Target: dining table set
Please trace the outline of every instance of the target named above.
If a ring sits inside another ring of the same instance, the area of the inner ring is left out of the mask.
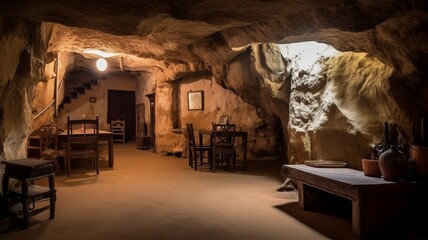
[[[108,150],[108,163],[110,168],[113,168],[114,164],[114,159],[113,136],[113,132],[103,130],[99,130],[99,141],[105,141],[107,142]],[[68,142],[67,141],[67,131],[63,131],[58,133],[58,141],[62,143]],[[82,129],[78,129],[74,130],[73,135],[84,135],[84,133]]]
[[[228,115],[222,115],[217,123],[212,123],[211,128],[205,129],[193,129],[193,123],[186,123],[189,153],[189,164],[194,170],[198,170],[198,166],[207,165],[204,161],[204,157],[208,158],[208,163],[210,171],[214,172],[219,168],[225,166],[229,168],[232,172],[236,169],[237,165],[243,170],[247,170],[248,132],[237,128],[236,124],[228,122]],[[239,146],[242,150],[242,160],[240,157],[239,166],[237,163],[237,158],[240,151]],[[197,134],[200,140],[196,143],[195,136]]]
[[[248,132],[246,131],[239,130],[235,130],[234,134],[236,139],[237,138],[241,138],[242,139],[241,143],[242,142],[241,146],[243,150],[242,165],[242,169],[245,171],[247,168],[247,158]],[[199,145],[203,145],[204,139],[208,137],[209,138],[210,146],[213,147],[214,143],[214,130],[212,129],[200,129],[198,130],[199,138]],[[239,142],[237,141],[235,140],[235,142]]]

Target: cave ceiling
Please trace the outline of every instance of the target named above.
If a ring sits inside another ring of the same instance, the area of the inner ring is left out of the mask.
[[[186,65],[189,71],[209,71],[213,65],[221,65],[230,61],[248,44],[257,43],[287,43],[305,41],[315,41],[329,44],[342,51],[368,52],[404,74],[423,68],[417,65],[420,59],[426,60],[427,47],[409,47],[404,51],[398,50],[394,44],[386,44],[406,38],[402,34],[417,37],[415,31],[400,32],[399,22],[412,22],[410,28],[425,28],[427,21],[427,1],[421,0],[406,1],[400,0],[326,0],[322,1],[308,0],[236,0],[232,1],[216,0],[197,1],[183,0],[169,0],[165,1],[153,0],[140,1],[132,0],[100,1],[31,0],[6,0],[0,2],[0,16],[22,18],[51,25],[53,29],[47,52],[54,56],[57,52],[73,52],[77,54],[76,68],[81,70],[90,69],[96,55],[83,53],[85,49],[97,49],[121,55],[110,58],[113,71],[149,71],[153,69],[166,70],[177,64]],[[387,28],[397,32],[397,39],[382,39],[382,27],[389,24],[397,27]],[[381,41],[385,42],[382,48],[378,46]],[[427,35],[425,30],[422,39]]]

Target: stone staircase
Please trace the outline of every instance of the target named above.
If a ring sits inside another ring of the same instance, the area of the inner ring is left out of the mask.
[[[66,92],[62,101],[59,105],[58,113],[59,111],[59,114],[63,108],[64,110],[65,105],[71,103],[73,99],[77,99],[81,96],[85,94],[87,90],[92,90],[94,86],[98,86],[99,84],[99,80],[97,79],[91,79],[91,80],[80,82],[78,82],[72,85],[67,87]]]

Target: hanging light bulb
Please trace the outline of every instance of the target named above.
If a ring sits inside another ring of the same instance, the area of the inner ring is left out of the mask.
[[[96,66],[99,71],[105,71],[107,67],[107,62],[105,58],[99,58],[96,62]]]

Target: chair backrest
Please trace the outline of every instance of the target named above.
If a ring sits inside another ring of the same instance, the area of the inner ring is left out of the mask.
[[[233,149],[235,142],[235,132],[236,124],[222,124],[212,123],[213,129],[213,146],[214,148],[219,147],[232,147]]]
[[[94,119],[81,119],[71,120],[69,115],[67,118],[67,147],[71,149],[71,145],[76,144],[92,144],[92,148],[98,151],[99,131],[99,123],[98,116]]]
[[[196,149],[196,144],[193,125],[192,123],[186,123],[187,133],[188,133],[188,137],[189,153],[190,151],[193,155],[195,153]]]
[[[47,125],[42,125],[40,128],[40,152],[42,152],[47,149],[50,149],[57,150],[58,146],[58,128],[56,124],[49,124]]]
[[[111,120],[111,131],[124,131],[125,127],[125,120]]]

